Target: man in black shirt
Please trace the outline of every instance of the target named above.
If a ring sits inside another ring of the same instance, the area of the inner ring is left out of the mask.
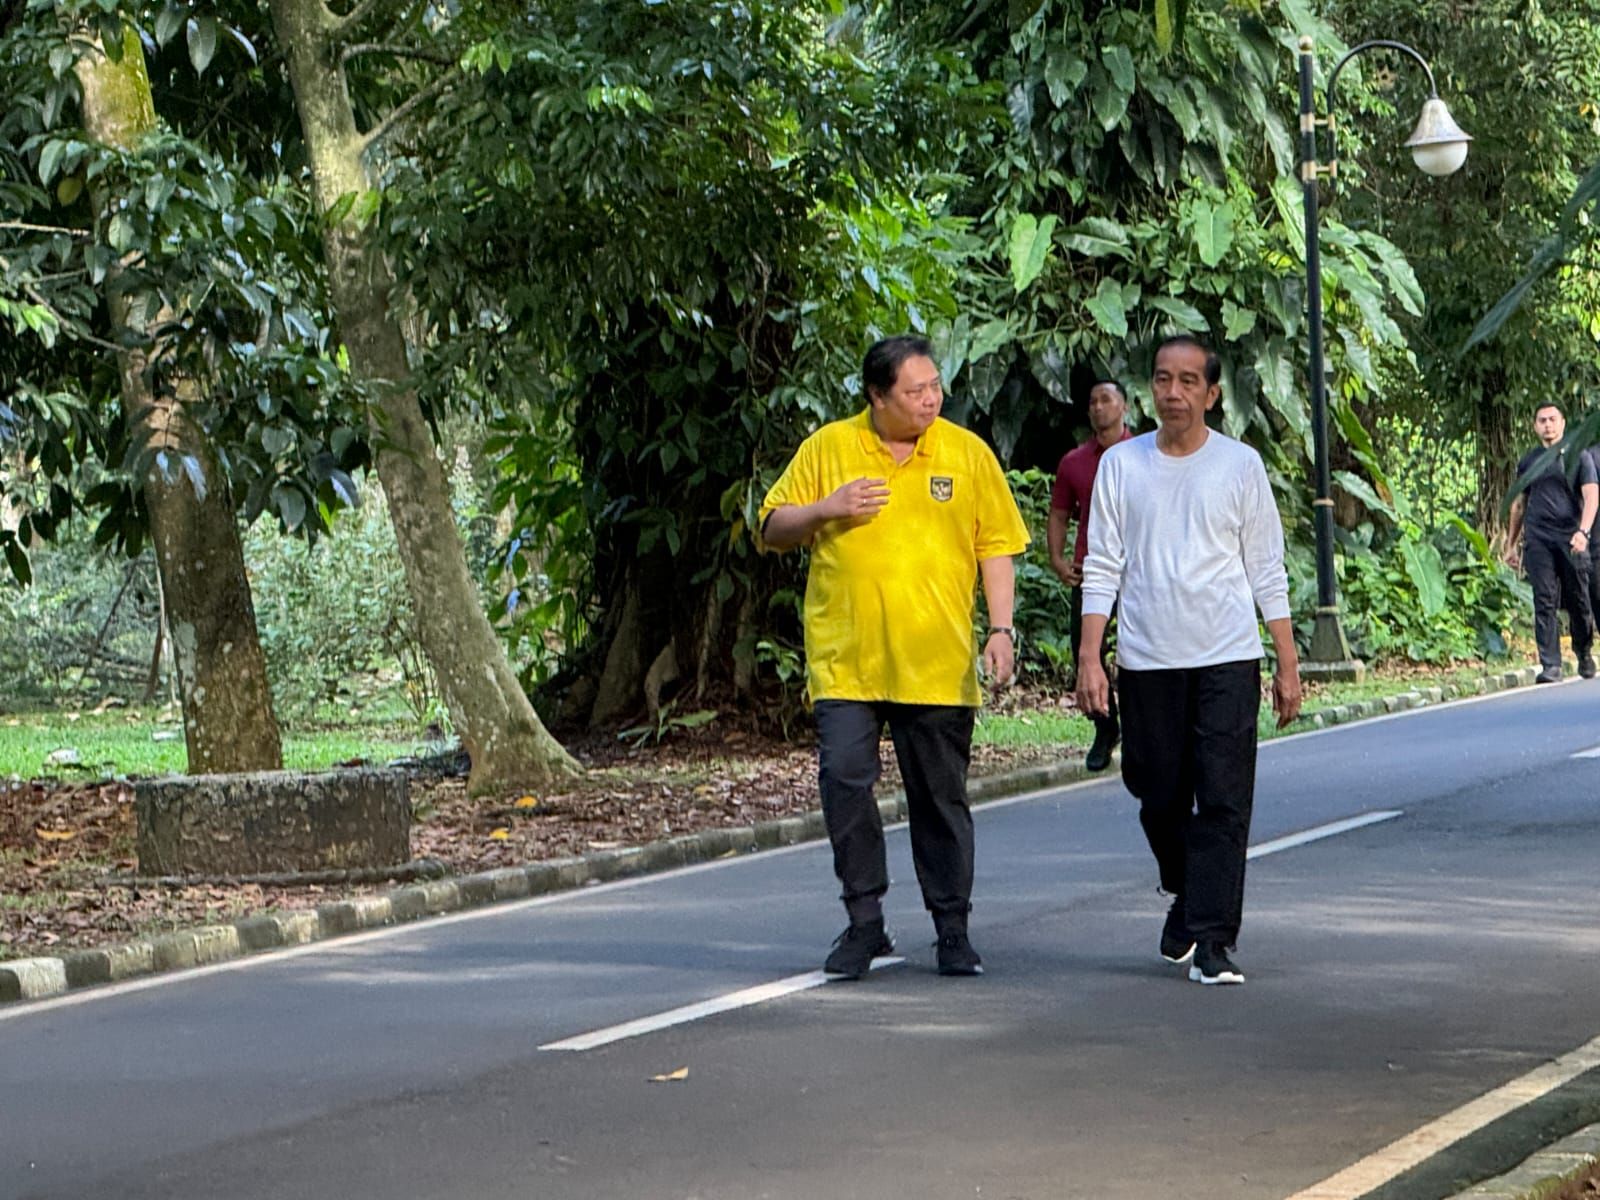
[[[1537,408],[1533,425],[1542,445],[1524,456],[1518,465],[1519,490],[1510,513],[1508,564],[1525,568],[1534,592],[1535,635],[1541,664],[1538,682],[1559,682],[1562,675],[1557,609],[1564,599],[1569,617],[1572,644],[1583,677],[1592,678],[1597,670],[1591,653],[1594,631],[1589,594],[1591,567],[1589,543],[1600,499],[1595,462],[1568,448],[1552,455],[1542,468],[1536,468],[1537,461],[1560,443],[1565,433],[1565,416],[1557,405],[1547,402]],[[1577,455],[1576,473],[1569,484],[1567,469],[1569,454]]]

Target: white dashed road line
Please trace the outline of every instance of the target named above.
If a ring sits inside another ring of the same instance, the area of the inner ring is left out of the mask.
[[[1251,847],[1247,852],[1247,859],[1256,859],[1370,825],[1394,819],[1404,815],[1400,810],[1380,810],[1347,818],[1281,837]]]
[[[583,1051],[740,1008],[748,1007],[822,985],[830,980],[823,971],[814,971],[786,978],[540,1046],[542,1051]],[[871,969],[875,970],[900,964],[906,961],[900,957],[882,957],[872,960]]]

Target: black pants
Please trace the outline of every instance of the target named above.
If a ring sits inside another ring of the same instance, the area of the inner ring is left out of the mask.
[[[1593,618],[1590,605],[1589,555],[1573,556],[1566,541],[1529,534],[1523,542],[1523,563],[1534,594],[1534,615],[1535,637],[1543,670],[1559,672],[1562,666],[1558,608],[1565,607],[1569,617],[1573,651],[1580,659],[1590,654],[1593,637]]]
[[[935,918],[968,912],[974,871],[973,825],[965,787],[976,710],[968,707],[906,705],[883,702],[824,700],[814,705],[819,739],[819,780],[822,805],[844,902],[853,922],[881,918],[883,897],[889,884],[883,828],[873,791],[880,772],[879,746],[883,724],[888,722],[906,791],[913,858],[925,905]]]
[[[1069,635],[1075,665],[1078,656],[1082,630],[1082,588],[1070,588]],[[1105,732],[1115,735],[1118,730],[1117,702],[1115,688],[1108,692],[1109,710],[1107,716],[1091,716],[1090,719],[1098,733]],[[1100,659],[1102,667],[1110,678],[1109,656],[1112,640],[1110,635],[1115,619],[1114,607],[1101,643]]]
[[[1197,940],[1234,944],[1241,924],[1246,855],[1253,802],[1260,689],[1260,662],[1252,660],[1191,669],[1140,671],[1120,669],[1118,683],[1122,701],[1124,783],[1140,803],[1140,821],[1157,862],[1162,890],[1182,897],[1189,934]]]

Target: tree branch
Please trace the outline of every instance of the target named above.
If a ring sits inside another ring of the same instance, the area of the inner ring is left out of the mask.
[[[92,236],[92,231],[84,229],[79,229],[46,225],[40,225],[14,220],[2,220],[0,224],[0,229],[13,230],[26,232],[67,234],[76,237],[88,238]]]
[[[396,57],[426,61],[442,65],[451,65],[455,60],[450,55],[436,51],[384,43],[351,43],[342,50],[340,56],[340,66],[344,66],[354,59],[365,55],[384,54]]]
[[[353,34],[355,30],[384,0],[361,0],[347,13],[341,17],[335,16],[330,29],[331,36],[336,43]]]
[[[446,88],[464,75],[462,69],[458,66],[436,77],[432,82],[414,94],[394,109],[365,135],[360,146],[360,155],[366,155],[391,133],[419,106],[434,98]]]

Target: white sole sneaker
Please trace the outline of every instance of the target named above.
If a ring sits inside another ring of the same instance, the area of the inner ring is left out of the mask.
[[[1189,963],[1193,958],[1196,948],[1196,943],[1191,943],[1183,954],[1177,957],[1170,956],[1163,952],[1159,955],[1163,962],[1173,965],[1183,965]]]
[[[1224,970],[1213,976],[1206,976],[1198,965],[1191,965],[1188,972],[1189,980],[1204,985],[1231,985],[1242,984],[1246,981],[1244,975],[1236,970]]]

